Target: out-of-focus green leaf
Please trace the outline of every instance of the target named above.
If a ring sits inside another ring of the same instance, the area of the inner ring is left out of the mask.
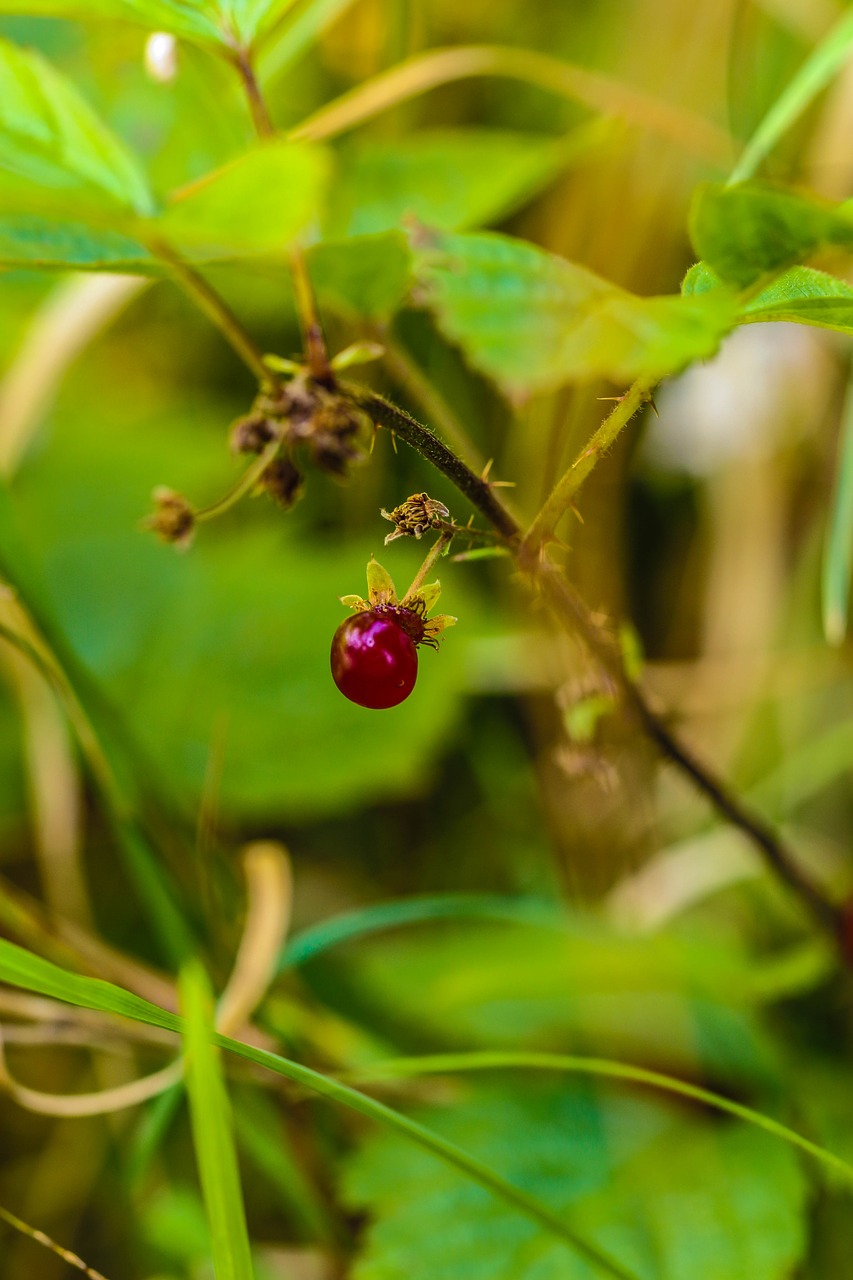
[[[169,204],[156,224],[165,237],[192,252],[201,249],[206,257],[267,254],[284,257],[293,240],[317,214],[327,175],[326,155],[321,148],[312,145],[275,142],[261,146],[182,191]]]
[[[46,187],[66,189],[82,188],[89,197],[96,193],[143,215],[151,212],[153,204],[147,181],[135,158],[83,100],[76,88],[35,51],[22,49],[5,40],[0,40],[0,166]]]
[[[368,234],[399,228],[407,217],[442,230],[457,230],[484,225],[511,211],[551,179],[571,155],[570,144],[559,139],[484,129],[459,129],[416,133],[398,141],[365,141],[341,149],[341,174],[335,188],[334,199],[325,224],[330,238]]]
[[[673,1073],[710,1074],[711,1079],[764,1082],[776,1077],[778,1066],[751,1009],[749,958],[732,949],[657,937],[629,937],[567,916],[561,928],[531,920],[485,921],[412,925],[405,931],[355,939],[302,970],[320,997],[384,1035],[412,1045],[524,1048],[558,1051],[568,1043],[575,1051],[663,1067]],[[416,1004],[409,997],[415,989],[419,994]]]
[[[603,377],[628,382],[640,377],[656,380],[714,352],[734,321],[734,299],[724,290],[697,297],[641,298],[624,291],[591,272],[519,240],[487,233],[419,237],[414,249],[420,300],[433,312],[446,337],[460,345],[471,363],[513,395],[549,390],[569,381]]]
[[[69,18],[128,21],[151,30],[166,31],[186,38],[219,43],[223,37],[217,18],[219,7],[211,0],[0,0],[0,13],[54,16]]]
[[[0,216],[0,265],[32,269],[147,273],[159,270],[159,265],[142,245],[124,235],[67,220],[56,221],[34,215]]]
[[[197,960],[183,966],[179,981],[180,1001],[184,1020],[185,1079],[189,1098],[193,1140],[210,1232],[212,1259],[217,1280],[252,1280],[253,1268],[234,1139],[232,1114],[220,1064],[220,1051],[211,1043],[214,1031],[212,994],[206,974]]]
[[[67,638],[114,704],[151,761],[168,762],[169,786],[193,805],[202,788],[214,742],[224,750],[220,804],[224,812],[253,821],[342,811],[348,805],[420,789],[432,761],[457,722],[474,606],[468,602],[463,621],[438,652],[422,651],[417,690],[402,706],[381,714],[366,711],[343,699],[330,679],[329,653],[332,636],[345,615],[338,596],[362,585],[372,546],[366,541],[343,555],[339,547],[310,545],[298,528],[298,512],[286,516],[260,498],[202,530],[189,554],[181,556],[138,529],[155,486],[167,481],[202,503],[231,487],[237,466],[223,447],[229,421],[197,401],[145,404],[140,390],[116,397],[109,410],[110,432],[99,420],[64,403],[61,431],[29,466],[14,498],[20,527],[26,527]],[[419,558],[415,546],[398,552],[401,582],[413,575]],[[332,483],[316,471],[309,478],[310,486]]]
[[[162,31],[202,43],[230,46],[236,42],[247,47],[266,29],[294,6],[297,0],[0,0],[0,14],[40,15],[87,20],[118,20],[132,23],[152,31]]]
[[[312,282],[321,302],[350,317],[363,317],[374,320],[385,320],[400,307],[411,286],[412,274],[412,255],[405,237],[399,230],[372,236],[364,236],[338,242],[324,242],[312,247],[307,256]]]
[[[801,323],[847,333],[853,332],[853,287],[829,274],[809,267],[798,266],[789,269],[738,309],[737,318],[739,324],[778,321]],[[699,262],[689,270],[682,285],[684,296],[696,296],[722,286],[721,278],[704,262]]]
[[[498,1198],[503,1203],[560,1241],[560,1247],[596,1261],[596,1274],[608,1274],[622,1280],[637,1280],[633,1273],[614,1262],[576,1232],[573,1225],[524,1189],[508,1182],[490,1166],[409,1117],[344,1084],[293,1061],[217,1033],[212,1036],[212,1043],[304,1086],[331,1101],[347,1107],[394,1130],[429,1151]],[[0,979],[15,986],[53,996],[82,1007],[120,1013],[169,1030],[183,1029],[182,1019],[106,981],[78,977],[0,938]]]
[[[786,1280],[805,1249],[807,1189],[795,1156],[759,1132],[681,1114],[656,1101],[608,1094],[593,1088],[565,1086],[558,1090],[482,1090],[446,1111],[433,1107],[423,1116],[431,1126],[482,1155],[493,1167],[584,1227],[593,1241],[645,1280]],[[580,1258],[568,1258],[531,1222],[509,1217],[487,1191],[467,1183],[422,1151],[405,1147],[395,1136],[373,1137],[349,1165],[344,1188],[353,1206],[373,1218],[353,1280],[425,1280],[482,1277],[491,1280],[597,1280],[597,1271]]]
[[[780,271],[807,258],[823,245],[834,244],[848,249],[853,248],[853,216],[845,206],[837,207],[795,192],[758,183],[745,183],[731,188],[711,183],[700,186],[694,198],[690,216],[690,234],[696,252],[724,282],[740,287],[748,286],[765,274]]]

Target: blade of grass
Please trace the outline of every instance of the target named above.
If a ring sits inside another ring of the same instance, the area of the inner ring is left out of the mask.
[[[212,1043],[403,1134],[494,1192],[500,1198],[590,1256],[587,1243],[579,1240],[560,1218],[472,1156],[415,1121],[347,1085],[269,1051],[215,1033]],[[771,1118],[697,1086],[661,1074],[604,1059],[496,1052],[484,1054],[441,1055],[422,1060],[448,1068],[448,1063],[475,1062],[482,1064],[481,1069],[538,1064],[552,1070],[575,1069],[666,1089],[727,1112],[766,1131],[800,1149],[853,1184],[853,1167],[841,1158]],[[80,1006],[115,1013],[170,1030],[182,1030],[182,1019],[112,984],[72,974],[0,938],[0,981]],[[626,1274],[618,1265],[597,1257],[598,1263],[611,1273],[624,1278]]]
[[[853,572],[853,374],[848,386],[839,444],[838,461],[823,556],[821,581],[823,626],[827,643],[836,646],[841,645],[846,637],[850,597],[851,576]]]
[[[395,106],[439,86],[467,78],[487,76],[513,79],[535,85],[547,92],[581,103],[594,112],[618,116],[669,139],[691,153],[701,155],[713,163],[725,165],[731,153],[729,136],[709,122],[610,77],[532,50],[498,46],[466,46],[433,50],[411,57],[362,83],[312,114],[288,134],[293,139],[323,140],[334,137]]]
[[[233,1133],[231,1109],[222,1072],[219,1053],[212,1043],[214,1002],[206,973],[198,961],[190,960],[181,969],[179,988],[185,1023],[184,1039],[185,1053],[184,1063],[194,1146],[211,1238],[212,1259],[217,1280],[253,1280],[252,1259]]]
[[[607,1059],[570,1055],[506,1051],[479,1052],[417,1056],[374,1063],[357,1072],[357,1078],[361,1080],[418,1076],[428,1074],[454,1074],[460,1072],[517,1069],[578,1073],[646,1086],[686,1098],[738,1118],[798,1148],[841,1175],[849,1183],[853,1184],[853,1166],[771,1117],[716,1093],[662,1073]]]
[[[847,12],[842,15],[823,40],[814,49],[761,121],[741,154],[728,179],[729,185],[744,181],[754,175],[759,165],[780,139],[787,132],[834,77],[853,50],[853,12]]]
[[[450,894],[416,897],[400,901],[382,902],[336,916],[304,930],[289,942],[279,957],[278,973],[301,966],[325,951],[350,940],[407,925],[447,919],[474,919],[532,923],[561,930],[565,928],[565,921],[557,909],[545,901],[516,899],[495,895]]]
[[[634,1276],[578,1235],[556,1213],[504,1179],[484,1163],[408,1117],[342,1083],[278,1055],[216,1034],[211,1042],[316,1093],[399,1132],[494,1193],[499,1199],[545,1228],[616,1280],[637,1280]],[[76,976],[0,938],[0,980],[81,1006],[116,1013],[171,1030],[182,1031],[183,1019],[102,980]]]

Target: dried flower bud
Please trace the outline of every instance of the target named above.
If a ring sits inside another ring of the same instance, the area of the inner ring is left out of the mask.
[[[164,541],[173,544],[182,550],[187,548],[192,541],[196,521],[195,512],[187,500],[180,493],[165,487],[159,487],[154,490],[152,495],[155,505],[155,511],[143,521],[143,526],[153,531]]]
[[[232,452],[243,454],[247,453],[260,454],[264,448],[281,434],[278,424],[273,420],[261,414],[251,414],[237,420],[231,431],[230,442]]]
[[[390,512],[382,509],[381,515],[395,525],[395,531],[385,538],[386,545],[397,538],[407,536],[413,536],[418,539],[429,529],[440,529],[450,516],[448,508],[443,504],[431,498],[425,492],[411,496],[404,502]]]
[[[281,456],[274,459],[264,472],[257,488],[267,493],[285,510],[293,506],[300,496],[303,485],[303,476],[289,458]]]

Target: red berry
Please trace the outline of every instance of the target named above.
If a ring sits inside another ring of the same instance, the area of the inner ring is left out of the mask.
[[[387,709],[402,703],[413,690],[417,676],[418,661],[416,646],[412,638],[392,614],[378,609],[368,609],[348,617],[337,629],[331,646],[331,670],[336,685],[347,698],[361,706],[374,709]]]

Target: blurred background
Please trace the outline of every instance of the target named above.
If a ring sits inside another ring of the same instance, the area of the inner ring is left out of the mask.
[[[252,379],[207,320],[168,282],[6,270],[0,277],[0,462],[10,482],[26,580],[97,710],[111,764],[148,820],[221,985],[229,971],[246,908],[240,848],[256,839],[281,841],[293,861],[293,934],[379,903],[444,902],[417,922],[302,958],[268,995],[259,1024],[287,1047],[335,1070],[392,1053],[493,1046],[593,1052],[671,1070],[785,1112],[793,1079],[830,1081],[796,1104],[811,1128],[853,1148],[853,1126],[837,1096],[848,1044],[849,1001],[798,911],[736,832],[724,827],[621,714],[578,645],[553,631],[500,560],[442,563],[442,608],[460,619],[436,653],[421,650],[418,688],[401,708],[374,714],[344,701],[330,680],[327,657],[345,593],[363,593],[366,560],[376,551],[402,589],[417,569],[425,544],[381,546],[389,527],[378,512],[425,488],[464,522],[466,503],[414,453],[380,432],[370,458],[342,484],[315,470],[292,512],[256,498],[206,526],[183,555],[139,529],[158,483],[209,503],[239,475],[227,432],[252,401]],[[380,233],[413,218],[450,229],[486,226],[532,241],[640,294],[675,294],[692,259],[685,223],[696,182],[725,177],[742,143],[844,7],[835,0],[603,0],[541,4],[437,0],[302,2],[306,35],[285,24],[262,69],[273,119],[288,130],[352,87],[430,49],[490,45],[539,52],[592,73],[597,111],[554,91],[540,76],[463,75],[397,102],[330,142],[350,178],[326,234]],[[777,323],[738,330],[715,359],[664,385],[589,479],[557,555],[593,610],[630,633],[656,703],[695,748],[788,835],[815,876],[841,897],[850,886],[853,673],[842,619],[825,622],[820,589],[849,375],[846,338]],[[96,783],[46,682],[22,655],[0,646],[0,930],[38,952],[118,980],[120,959],[169,981]],[[209,1275],[186,1116],[149,1107],[86,1119],[37,1115],[0,1099],[0,1202],[70,1244],[112,1278]],[[624,388],[594,380],[510,403],[442,336],[415,298],[392,317],[357,315],[317,285],[330,349],[367,337],[385,342],[387,357],[358,375],[454,440],[475,467],[490,459],[512,509],[526,522]],[[270,1277],[347,1275],[352,1248],[368,1248],[364,1277],[429,1274],[429,1253],[397,1270],[358,1234],[365,1211],[384,1212],[367,1153],[340,1200],[338,1163],[366,1139],[342,1116],[298,1098],[291,1108],[244,1073],[236,1084],[252,1229]],[[128,25],[19,16],[0,19],[0,34],[43,50],[141,155],[161,191],[183,185],[246,148],[251,126],[222,62],[182,41],[169,79],[145,67],[146,34]],[[101,1089],[163,1063],[163,1049],[96,1028],[71,1030],[0,992],[11,1074],[54,1095]],[[829,1275],[850,1234],[831,1195],[812,1201],[788,1154],[727,1153],[725,1134],[713,1148],[721,1179],[775,1179],[776,1249],[752,1276]],[[765,176],[843,200],[853,184],[853,75],[845,71],[771,155]],[[301,340],[284,270],[222,265],[210,274],[265,351],[296,356]],[[465,1120],[473,1144],[481,1111],[517,1131],[525,1104],[549,1119],[593,1105],[593,1092],[516,1092],[432,1082],[394,1095]],[[612,1132],[658,1142],[684,1119],[645,1099],[601,1100],[608,1161],[627,1160]],[[60,1277],[66,1264],[9,1233],[0,1240],[1,1280]],[[736,1276],[724,1250],[707,1272],[670,1261],[648,1275]],[[469,897],[478,920],[436,922],[453,894]],[[400,1183],[427,1179],[399,1154]],[[423,194],[399,173],[423,167]]]

